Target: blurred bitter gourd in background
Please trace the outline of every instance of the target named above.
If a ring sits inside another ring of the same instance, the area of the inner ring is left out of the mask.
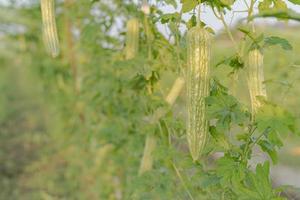
[[[209,128],[208,121],[206,117],[206,108],[205,99],[209,94],[209,85],[210,79],[209,75],[210,61],[211,41],[211,37],[209,32],[200,26],[196,26],[188,31],[187,40],[187,76],[186,80],[187,86],[187,138],[191,155],[194,161],[198,160],[205,145],[208,135]]]
[[[250,51],[248,55],[248,77],[247,75],[248,80],[248,84],[250,96],[252,115],[253,119],[255,117],[254,116],[257,112],[258,108],[261,106],[261,102],[258,97],[262,97],[267,98],[266,87],[264,81],[263,57],[263,53],[258,48],[251,50]]]
[[[156,147],[156,140],[155,135],[147,135],[144,151],[143,156],[140,167],[139,172],[140,175],[147,171],[151,170],[152,169],[153,161],[153,155],[152,155]],[[174,106],[173,105],[180,94],[185,83],[185,81],[182,77],[178,77],[175,81],[171,89],[165,98],[166,103],[170,106]],[[158,120],[166,114],[165,110],[163,111],[161,110],[157,110],[157,113],[154,114],[155,119]]]
[[[131,19],[127,22],[126,45],[125,48],[125,56],[127,60],[130,59],[134,58],[137,55],[139,46],[139,20],[135,18]]]
[[[41,0],[41,8],[43,28],[43,40],[46,47],[47,52],[52,56],[54,57],[58,56],[59,52],[59,42],[56,24],[55,15],[55,9],[54,0]]]

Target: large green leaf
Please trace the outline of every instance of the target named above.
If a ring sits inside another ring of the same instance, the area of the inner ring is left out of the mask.
[[[264,46],[266,47],[270,46],[277,45],[281,46],[284,50],[292,50],[293,48],[291,44],[286,39],[275,36],[270,36],[272,37],[266,37],[264,41]]]
[[[300,0],[288,0],[288,1],[293,3],[296,4],[300,5]]]
[[[194,9],[199,3],[199,1],[197,0],[181,0],[182,6],[182,11],[183,13],[188,12]]]
[[[286,134],[290,132],[294,132],[295,130],[295,117],[290,113],[283,108],[277,105],[269,103],[267,103],[263,105],[263,106],[259,111],[256,117],[257,125],[258,129],[262,132],[266,130],[266,129],[270,129],[272,132],[273,130],[281,134]]]

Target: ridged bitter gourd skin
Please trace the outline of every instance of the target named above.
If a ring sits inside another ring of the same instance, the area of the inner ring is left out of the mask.
[[[250,97],[252,113],[252,117],[253,116],[257,113],[258,108],[261,107],[261,102],[258,97],[262,97],[267,98],[266,85],[265,87],[264,78],[264,73],[263,64],[264,66],[263,59],[263,54],[259,49],[250,50],[250,51],[248,55],[248,62],[247,71],[248,85]]]
[[[186,80],[187,88],[187,138],[191,155],[194,161],[198,160],[203,150],[207,140],[208,136],[209,126],[208,121],[206,115],[206,107],[205,100],[209,93],[209,86],[210,78],[209,74],[210,68],[211,37],[210,33],[200,26],[196,26],[188,31],[187,40],[187,76]]]
[[[41,11],[42,15],[43,31],[43,38],[46,48],[47,52],[52,56],[54,57],[58,56],[59,52],[59,42],[56,24],[55,15],[55,9],[54,0],[41,0]]]

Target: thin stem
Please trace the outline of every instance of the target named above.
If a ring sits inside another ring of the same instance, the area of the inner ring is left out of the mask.
[[[251,148],[258,143],[261,138],[270,131],[270,128],[266,128],[262,133],[263,134],[259,135],[259,137],[251,144],[250,144],[249,148]]]
[[[229,25],[231,26],[232,23],[235,15],[237,13],[246,13],[249,11],[247,10],[242,10],[238,11],[234,11],[233,10],[232,15]]]
[[[248,13],[248,10],[239,10],[237,11],[233,11],[233,13]]]
[[[250,5],[248,9],[248,21],[249,21],[253,13],[254,3],[255,5],[255,0],[251,0],[250,3]]]
[[[249,5],[246,0],[243,0],[243,1],[245,4],[248,10],[249,10]]]
[[[250,149],[252,149],[253,146],[257,144],[264,135],[270,131],[270,128],[266,128],[256,139],[252,144],[251,141],[251,137],[254,133],[257,127],[254,127],[254,128],[250,134],[249,136],[250,140],[247,144],[247,146],[246,146],[243,154],[243,158],[245,158],[247,155]]]
[[[252,25],[252,29],[254,33],[255,31],[254,23],[251,21],[251,18],[253,14],[254,5],[256,1],[257,0],[251,0],[250,3],[250,7],[249,5],[248,12],[247,23]]]
[[[228,26],[225,20],[223,13],[219,11],[220,16],[220,20],[221,20],[224,26],[225,30],[227,33],[229,37],[233,43],[236,49],[237,50],[238,50],[236,41],[235,41],[233,36],[231,32],[229,27]]]
[[[219,16],[216,12],[214,7],[212,6],[211,6],[213,13],[216,17],[217,19],[221,20],[222,24],[223,24],[224,28],[233,44],[234,44],[236,50],[238,53],[238,47],[236,41],[235,41],[233,36],[231,32],[229,27],[226,22],[224,16],[222,12],[218,10]]]
[[[152,45],[151,45],[152,43],[151,38],[152,36],[151,29],[148,16],[147,14],[144,14],[144,28],[146,35],[146,37],[148,56],[147,58],[149,63],[150,60],[152,60]],[[151,85],[148,85],[147,87],[149,95],[151,95],[153,93],[153,89]]]
[[[233,44],[235,49],[238,54],[240,53],[237,43],[234,38],[231,31],[230,30],[230,29],[225,20],[224,15],[221,11],[218,10],[219,14],[218,16],[214,9],[212,6],[212,8],[213,12],[218,19],[220,19],[224,27],[224,28]],[[237,79],[237,75],[235,71],[234,73],[235,73],[232,79],[232,88],[235,88],[235,84]],[[235,89],[232,90],[235,91]],[[234,91],[233,93],[235,93]]]
[[[180,57],[180,43],[179,36],[180,32],[179,28],[180,24],[180,20],[182,16],[182,10],[180,13],[179,20],[176,21],[176,25],[178,34],[175,35],[176,49],[176,53],[177,61],[179,65],[181,73],[182,72],[184,72]]]
[[[251,138],[253,134],[254,134],[257,127],[256,127],[251,124],[249,127],[249,133],[248,142],[247,142],[242,156],[242,160],[246,158],[244,157],[246,157],[249,150],[249,147],[251,143]]]
[[[213,6],[212,9],[214,15],[215,15],[217,19],[221,20],[221,18],[216,12]]]
[[[201,4],[199,4],[198,9],[198,15],[197,22],[198,26],[201,25]]]
[[[76,57],[74,48],[75,44],[74,45],[74,40],[72,32],[72,23],[70,19],[70,16],[65,12],[64,20],[65,26],[65,32],[66,44],[65,53],[67,57],[68,61],[69,66],[70,65],[72,73],[74,84],[74,90],[77,95],[78,93],[79,95],[80,91],[78,76],[78,69]],[[72,6],[73,2],[72,0],[66,0],[64,3],[64,9],[67,10]]]
[[[170,147],[172,143],[172,140],[170,128],[166,122],[164,120],[164,123],[166,127],[168,134],[168,143]]]
[[[184,181],[183,178],[180,173],[174,162],[172,162],[173,167],[178,177],[182,184],[188,195],[191,200],[195,200],[194,199],[192,195]]]

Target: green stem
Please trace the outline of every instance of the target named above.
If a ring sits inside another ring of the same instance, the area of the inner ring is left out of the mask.
[[[198,12],[197,25],[200,26],[201,24],[201,2],[198,7]]]
[[[253,127],[255,128],[250,132],[248,144],[247,142],[245,149],[243,153],[242,160],[246,160],[245,157],[246,159],[248,152],[249,154],[249,150],[253,148],[253,146],[257,144],[263,136],[269,132],[270,130],[270,128],[266,128],[256,139],[253,143],[251,140],[251,138],[255,131],[257,127]]]
[[[248,160],[246,159],[247,155],[247,154],[249,150],[248,150],[250,145],[252,141],[251,142],[251,138],[254,133],[256,129],[256,127],[251,124],[249,127],[249,133],[248,140],[246,144],[245,148],[243,152],[241,160],[243,161],[244,160]]]
[[[262,137],[270,131],[270,128],[266,128],[262,133],[263,134],[259,135],[259,137],[253,142],[255,143],[253,143],[248,147],[251,148],[258,143],[261,138]]]
[[[249,6],[246,0],[243,0],[245,4],[249,11]]]
[[[230,30],[230,29],[227,24],[225,20],[224,16],[222,12],[218,12],[220,13],[220,19],[222,22],[224,26],[225,30],[227,33],[229,37],[233,43],[235,47],[235,48],[237,51],[238,52],[237,44]]]
[[[248,9],[248,12],[247,23],[252,25],[252,31],[255,32],[255,29],[254,24],[251,20],[251,18],[253,14],[254,5],[256,1],[257,0],[251,0],[250,5]]]
[[[176,51],[177,61],[179,65],[181,73],[182,72],[184,72],[180,57],[180,48],[181,50],[180,45],[179,34],[180,34],[179,30],[180,22],[182,16],[182,12],[181,10],[179,19],[180,20],[176,21],[176,25],[178,34],[175,35]]]
[[[151,35],[150,31],[150,27],[148,19],[148,17],[145,13],[144,15],[144,28],[146,33],[146,37],[148,49],[148,59],[151,60],[152,56],[151,39],[150,33]]]
[[[213,13],[217,19],[219,19],[222,23],[227,34],[234,45],[237,52],[238,52],[238,47],[237,43],[234,38],[231,32],[229,27],[226,22],[224,16],[222,12],[218,10],[219,16],[216,12],[214,7],[212,6],[211,6]]]
[[[175,171],[178,177],[182,184],[188,195],[191,200],[195,200],[194,199],[192,195],[184,181],[183,178],[180,173],[174,162],[172,164]]]

